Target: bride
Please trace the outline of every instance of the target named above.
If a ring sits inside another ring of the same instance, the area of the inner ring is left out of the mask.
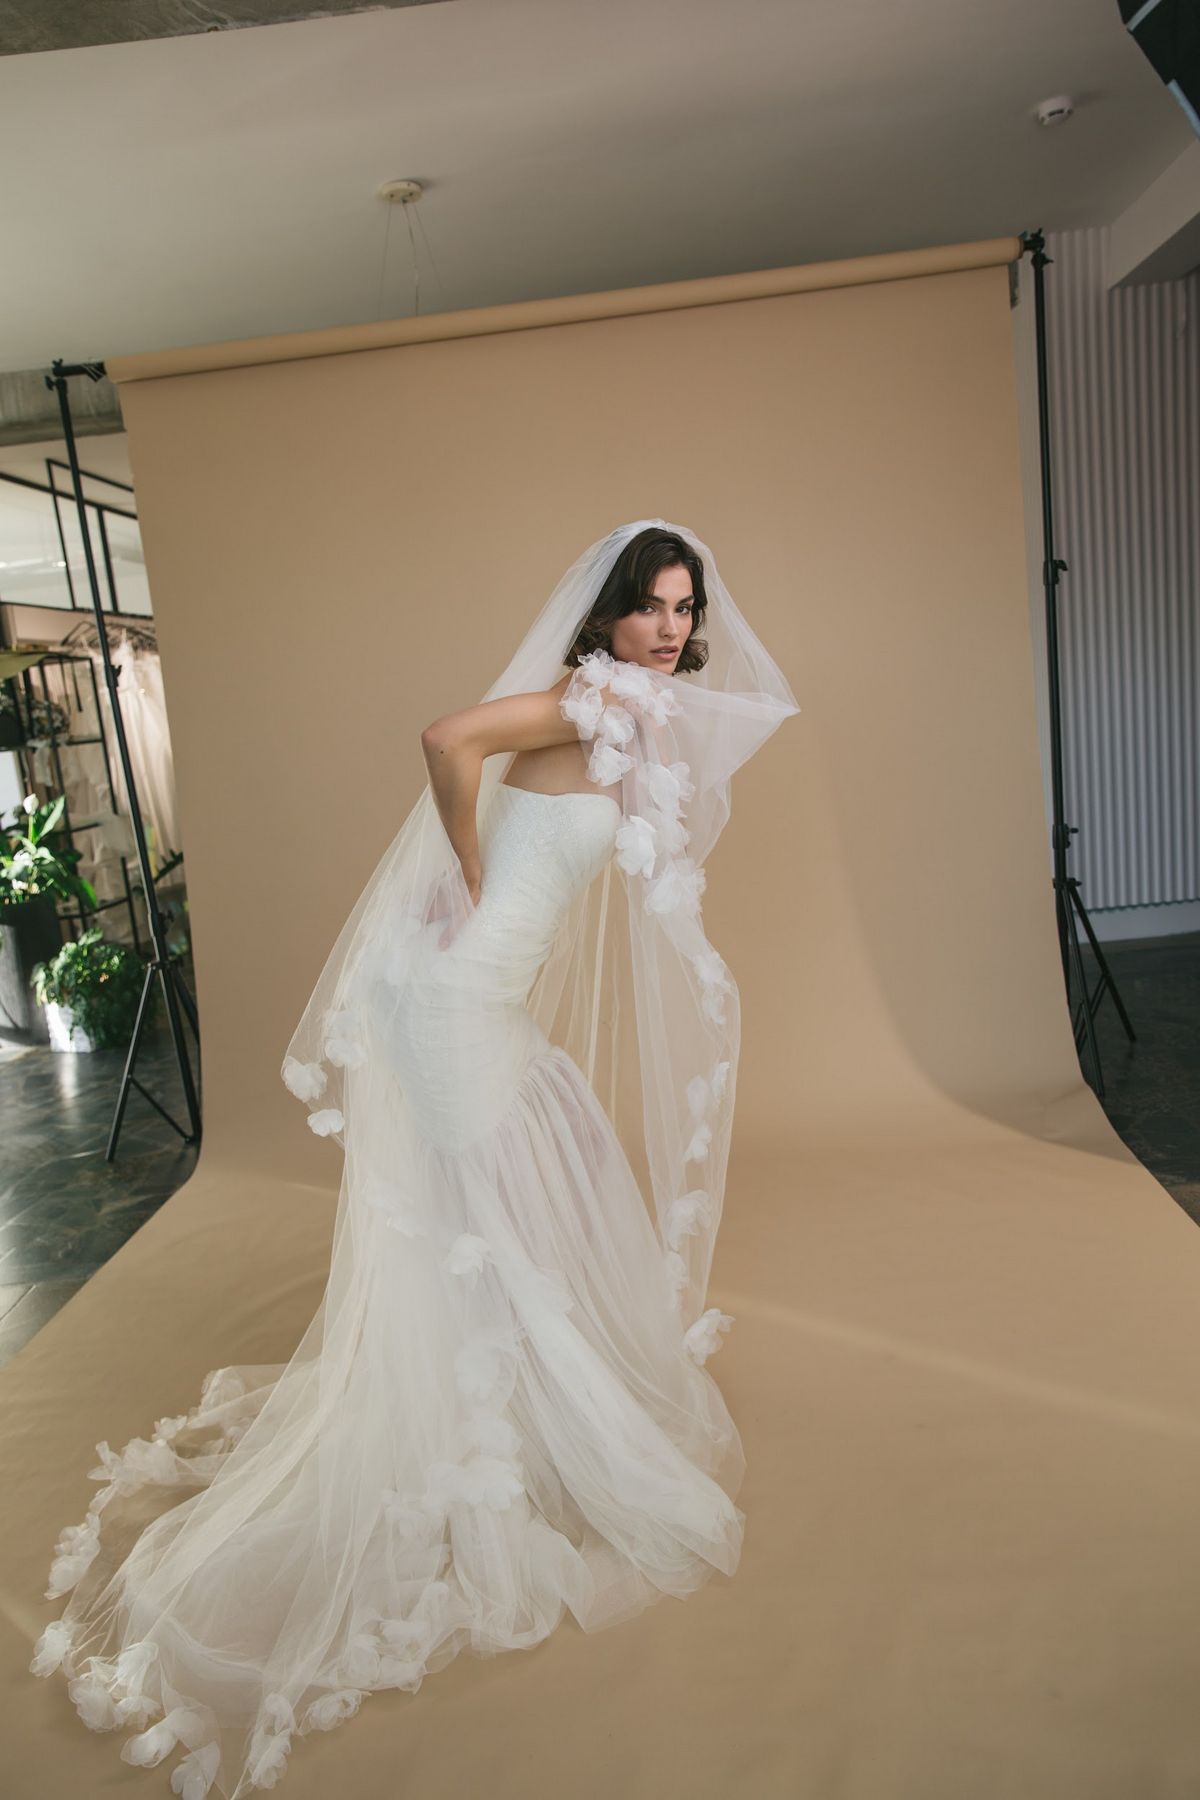
[[[234,1365],[210,1373],[196,1405],[115,1452],[101,1441],[92,1507],[58,1542],[46,1598],[68,1598],[35,1647],[33,1673],[64,1672],[76,1710],[91,1729],[128,1731],[120,1756],[141,1766],[176,1755],[170,1787],[185,1800],[275,1786],[296,1740],[349,1719],[372,1693],[418,1687],[464,1648],[483,1656],[541,1643],[568,1611],[585,1631],[609,1626],[737,1567],[745,1515],[734,1501],[745,1469],[739,1435],[706,1362],[734,1321],[705,1299],[725,1180],[740,1032],[737,985],[702,929],[703,864],[729,813],[729,777],[797,706],[788,684],[731,599],[707,547],[687,529],[653,518],[622,525],[588,548],[557,585],[504,672],[479,704],[433,721],[420,737],[430,779],[345,923],[289,1045],[281,1074],[315,1133],[339,1142],[344,1156],[328,1283],[316,1314],[287,1365]]]

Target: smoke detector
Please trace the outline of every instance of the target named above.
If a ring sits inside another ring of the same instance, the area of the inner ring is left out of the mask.
[[[1044,127],[1050,127],[1064,123],[1072,116],[1075,109],[1074,100],[1069,96],[1061,95],[1043,101],[1036,107],[1036,117],[1039,124]]]

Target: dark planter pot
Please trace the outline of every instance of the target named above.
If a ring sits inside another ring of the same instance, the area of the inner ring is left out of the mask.
[[[41,896],[16,905],[0,905],[0,1035],[9,1040],[30,1043],[49,1042],[48,1024],[43,1009],[37,1005],[31,982],[32,969],[37,962],[50,960],[62,945],[62,933],[53,896]]]
[[[25,742],[21,721],[15,713],[8,711],[0,713],[0,749],[7,750],[19,747]]]

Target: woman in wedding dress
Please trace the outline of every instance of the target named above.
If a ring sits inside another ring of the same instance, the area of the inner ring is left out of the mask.
[[[729,813],[729,777],[797,706],[787,682],[729,597],[708,548],[688,530],[654,518],[621,526],[588,548],[559,582],[503,674],[478,704],[434,721],[421,736],[430,780],[345,923],[288,1047],[282,1073],[314,1132],[340,1142],[344,1160],[328,1282],[318,1311],[287,1365],[233,1365],[209,1374],[197,1405],[115,1452],[99,1443],[98,1492],[84,1521],[60,1534],[46,1597],[67,1601],[34,1648],[33,1673],[64,1672],[77,1712],[96,1731],[127,1730],[121,1758],[145,1766],[177,1754],[170,1786],[186,1800],[273,1787],[286,1772],[295,1740],[351,1718],[366,1697],[391,1688],[412,1692],[463,1649],[485,1656],[539,1644],[569,1611],[583,1630],[599,1630],[737,1567],[745,1515],[735,1502],[745,1466],[738,1432],[706,1362],[734,1321],[704,1300],[723,1197],[739,1039],[738,988],[702,929],[703,864]],[[633,1099],[626,1140],[646,1166],[649,1206],[618,1127]]]

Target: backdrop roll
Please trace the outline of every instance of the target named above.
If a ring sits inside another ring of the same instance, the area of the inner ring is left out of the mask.
[[[175,748],[205,1046],[206,1140],[196,1175],[0,1376],[9,1484],[3,1671],[15,1795],[86,1791],[110,1756],[57,1691],[25,1673],[56,1531],[82,1514],[96,1439],[120,1443],[188,1403],[208,1369],[287,1358],[321,1295],[338,1164],[277,1081],[281,1050],[339,924],[423,782],[421,726],[474,697],[577,549],[621,519],[654,514],[690,523],[792,682],[804,712],[735,779],[733,817],[710,864],[704,922],[742,990],[742,1064],[713,1299],[739,1315],[719,1376],[747,1449],[747,1543],[736,1579],[591,1639],[565,1627],[529,1657],[455,1666],[292,1759],[289,1800],[349,1779],[361,1795],[404,1793],[523,1800],[529,1783],[574,1800],[618,1784],[636,1796],[1088,1800],[1175,1797],[1199,1779],[1196,1487],[1200,1475],[1199,1246],[1192,1223],[1124,1148],[1079,1075],[1059,969],[1034,703],[1008,268],[1020,245],[1009,239],[918,254],[309,335],[110,362],[126,415]],[[761,881],[739,879],[751,845]]]

